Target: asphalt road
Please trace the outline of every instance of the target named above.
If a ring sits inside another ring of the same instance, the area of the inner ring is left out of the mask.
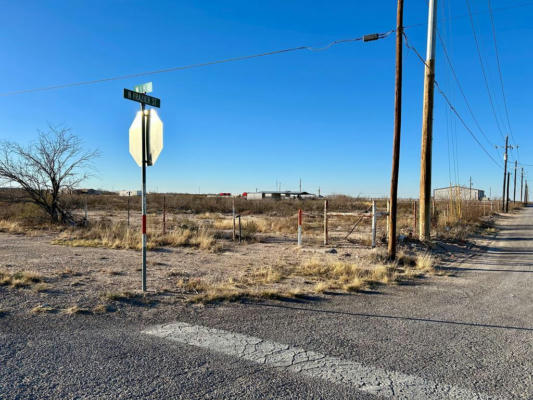
[[[180,306],[149,309],[137,308],[106,315],[48,316],[8,316],[0,319],[0,399],[77,398],[108,398],[259,399],[274,398],[278,399],[477,398],[533,399],[533,208],[527,208],[518,215],[501,217],[498,236],[462,263],[452,262],[447,267],[455,272],[455,276],[430,278],[420,284],[387,288],[375,294],[338,295],[319,301],[234,304],[203,308]]]

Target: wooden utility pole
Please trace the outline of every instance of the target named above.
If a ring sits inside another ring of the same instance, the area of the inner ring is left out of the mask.
[[[523,202],[523,172],[524,172],[522,167],[521,170],[521,181],[520,198],[520,202]]]
[[[506,195],[505,210],[506,214],[508,211],[509,199],[509,195],[510,177],[510,172],[508,172],[507,175],[507,191]]]
[[[427,43],[424,84],[423,116],[422,131],[421,158],[420,193],[420,215],[419,222],[420,226],[419,235],[420,240],[430,240],[431,217],[430,213],[431,201],[432,150],[433,107],[435,72],[435,44],[436,24],[437,0],[429,0]]]
[[[513,203],[516,203],[516,181],[517,175],[516,177],[517,171],[517,160],[515,160],[514,173],[514,188],[513,199]]]
[[[501,208],[502,212],[505,211],[505,207],[506,201],[505,202],[506,194],[506,190],[507,170],[508,148],[509,148],[508,141],[508,137],[507,135],[505,139],[504,156],[504,172],[503,179],[502,200],[502,206]],[[496,146],[499,147],[501,146]]]
[[[402,86],[403,38],[403,0],[398,0],[397,5],[396,53],[395,94],[395,107],[393,147],[392,169],[390,195],[390,209],[387,217],[389,222],[388,237],[388,255],[389,259],[394,260],[396,256],[396,237],[397,215],[397,202],[398,182],[400,151],[401,125],[402,93]]]

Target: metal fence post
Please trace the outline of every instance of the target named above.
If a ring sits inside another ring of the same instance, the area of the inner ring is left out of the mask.
[[[373,199],[372,204],[372,248],[375,248],[376,244],[376,221],[377,223],[376,214],[376,203]]]
[[[386,227],[387,236],[388,238],[390,227],[390,220],[389,215],[391,211],[390,208],[390,200],[387,200],[387,210]]]
[[[328,202],[326,199],[324,202],[324,245],[327,245],[328,243]]]
[[[167,197],[163,196],[163,235],[167,234],[166,233],[166,198]]]
[[[236,220],[235,209],[235,200],[233,197],[232,206],[232,211],[233,223],[233,227],[232,238],[235,243],[236,235],[236,223],[235,218]]]
[[[302,246],[302,211],[300,208],[298,211],[298,246]]]
[[[240,244],[242,240],[242,236],[241,219],[241,215],[238,216],[239,223],[238,221],[239,227],[239,242]]]

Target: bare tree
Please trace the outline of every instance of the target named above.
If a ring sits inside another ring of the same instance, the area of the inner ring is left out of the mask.
[[[61,193],[71,190],[88,177],[88,172],[91,166],[91,161],[98,156],[98,151],[84,151],[82,147],[82,141],[68,129],[49,126],[49,131],[40,133],[37,141],[25,147],[14,142],[4,141],[0,143],[0,180],[7,182],[14,182],[27,192],[33,202],[42,208],[50,217],[53,222],[73,222],[73,217],[61,201]]]

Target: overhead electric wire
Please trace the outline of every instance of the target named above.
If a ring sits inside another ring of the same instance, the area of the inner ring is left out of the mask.
[[[496,123],[498,129],[503,139],[505,140],[505,137],[501,128],[499,122],[494,104],[490,90],[486,73],[482,57],[478,39],[476,34],[474,22],[471,9],[469,0],[465,0],[470,18],[470,22],[474,39],[476,46],[477,53],[479,58],[481,69],[490,103],[491,107]]]
[[[510,9],[518,8],[522,7],[533,6],[533,1],[529,1],[531,2],[528,2],[517,4],[510,6],[493,8],[492,10],[495,11],[502,11]],[[454,20],[458,19],[467,18],[469,17],[468,13],[463,15],[451,16],[440,19],[443,20]],[[426,26],[427,22],[419,22],[421,23],[417,23],[404,26],[403,29],[407,29],[417,27]],[[485,14],[485,12],[476,12],[471,14],[475,15],[478,15]]]
[[[445,93],[441,88],[436,79],[435,81],[435,86],[440,94],[448,105],[450,109],[456,116],[475,141],[483,151],[493,162],[496,165],[500,168],[502,168],[501,164],[488,152],[476,136],[475,134],[467,124],[463,117],[459,113],[455,107],[451,102]],[[410,44],[407,36],[405,32],[402,33],[404,37],[406,46],[410,49],[415,52],[420,61],[427,67],[426,61],[422,57],[416,48]]]
[[[438,29],[437,30],[437,36],[442,47],[442,49],[455,81],[464,100],[468,110],[475,124],[480,132],[490,145],[493,146],[495,145],[488,137],[480,125],[472,110],[470,103],[467,98],[460,82],[458,78],[454,67],[450,57],[443,39],[442,38]]]
[[[204,67],[219,64],[246,60],[256,58],[303,50],[314,51],[322,51],[330,48],[335,45],[351,42],[363,41],[367,35],[354,38],[342,39],[333,41],[322,47],[302,46],[295,47],[255,54],[205,62],[142,72],[116,76],[92,80],[74,82],[62,84],[5,92],[0,93],[0,97],[3,97],[28,93],[54,90],[72,87],[89,85],[111,81],[122,80],[144,76],[171,72],[189,69]],[[396,30],[391,30],[386,32],[375,34],[378,36],[370,40],[382,39],[387,37]]]
[[[511,127],[506,97],[504,88],[503,77],[497,42],[496,33],[493,14],[490,0],[488,0],[488,6],[490,17],[492,32],[493,39],[498,70],[502,94],[504,105],[505,113],[508,127],[512,140],[517,148],[517,159],[519,159],[519,155],[517,143],[514,137]]]

